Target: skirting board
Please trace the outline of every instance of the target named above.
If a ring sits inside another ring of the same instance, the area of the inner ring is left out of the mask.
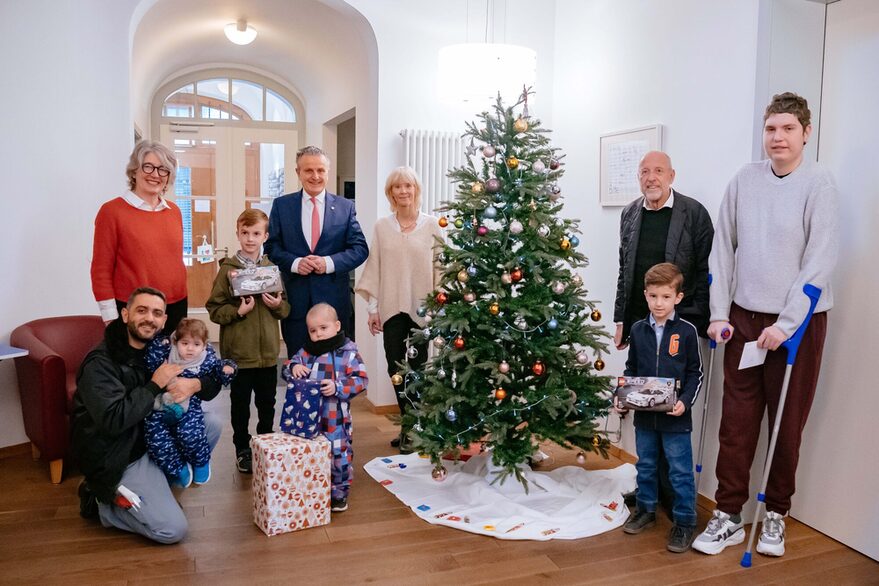
[[[379,415],[398,414],[400,413],[398,405],[394,404],[390,405],[376,405],[371,402],[368,396],[366,396],[365,399],[368,404],[370,410],[374,413]]]
[[[7,446],[0,448],[0,459],[28,454],[31,452],[30,448],[31,444],[28,442],[25,443]]]

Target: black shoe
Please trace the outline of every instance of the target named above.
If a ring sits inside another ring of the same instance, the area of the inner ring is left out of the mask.
[[[94,494],[89,488],[85,480],[82,480],[78,488],[78,494],[80,502],[79,506],[80,510],[80,516],[85,519],[93,519],[98,517],[99,512],[97,500]]]
[[[656,517],[655,512],[649,512],[637,509],[630,517],[624,526],[624,532],[628,534],[638,534],[646,529],[655,525],[656,521]]]
[[[252,454],[250,449],[245,449],[237,451],[236,462],[238,471],[245,474],[252,474]]]
[[[691,548],[696,532],[695,527],[688,527],[675,524],[670,531],[667,544],[667,550],[676,553],[682,553],[687,551]]]
[[[630,508],[635,508],[637,501],[637,489],[636,489],[629,492],[622,494],[623,499],[626,506]]]
[[[390,446],[393,448],[397,448],[401,445],[401,441],[400,437],[396,437],[390,441]]]
[[[331,512],[342,512],[348,510],[348,505],[347,498],[343,498],[339,499],[331,499]]]

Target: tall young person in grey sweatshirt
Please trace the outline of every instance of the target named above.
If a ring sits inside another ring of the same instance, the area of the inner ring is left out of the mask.
[[[729,545],[741,543],[745,536],[740,512],[749,495],[749,473],[756,449],[764,411],[768,408],[771,427],[777,411],[786,363],[786,352],[775,351],[793,334],[808,314],[809,302],[802,289],[809,282],[823,291],[800,346],[792,373],[766,494],[766,515],[756,550],[763,555],[780,556],[784,553],[784,520],[794,493],[800,441],[816,390],[829,310],[834,304],[830,278],[837,259],[838,237],[838,193],[831,174],[814,162],[803,160],[803,149],[811,134],[810,115],[806,99],[789,92],[774,96],[764,115],[763,145],[769,159],[745,165],[730,181],[720,208],[709,265],[713,279],[710,289],[711,322],[707,334],[719,343],[725,342],[720,333],[726,328],[734,333],[725,344],[723,412],[719,433],[720,447],[716,470],[718,486],[715,496],[717,508],[705,531],[692,543],[695,550],[716,555]],[[764,365],[738,370],[744,344],[756,340],[758,347],[769,350]]]

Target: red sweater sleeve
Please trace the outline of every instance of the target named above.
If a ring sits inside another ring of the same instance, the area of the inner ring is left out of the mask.
[[[97,301],[115,298],[114,283],[114,276],[116,261],[116,253],[118,244],[117,217],[113,212],[113,203],[121,198],[103,204],[96,217],[91,268],[91,278],[93,293]]]

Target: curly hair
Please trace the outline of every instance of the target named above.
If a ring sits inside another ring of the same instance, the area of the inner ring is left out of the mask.
[[[773,114],[788,113],[794,115],[800,122],[804,130],[810,125],[811,114],[806,99],[792,92],[785,92],[783,93],[774,95],[764,114],[764,123]]]

